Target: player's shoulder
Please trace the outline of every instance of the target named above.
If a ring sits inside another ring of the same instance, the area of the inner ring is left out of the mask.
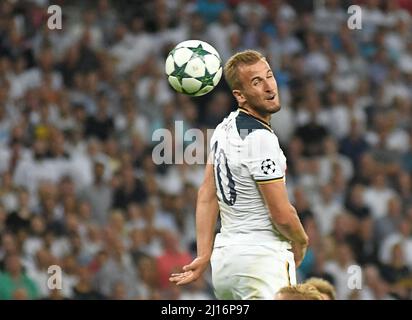
[[[242,140],[250,141],[253,140],[271,140],[276,139],[276,136],[270,126],[270,125],[257,118],[245,111],[240,108],[236,117],[236,128],[239,135]]]
[[[237,111],[233,111],[222,120],[216,127],[213,131],[213,133],[211,137],[211,140],[212,146],[216,140],[222,139],[227,136],[228,132],[228,129],[233,126],[234,126],[233,123],[236,117],[237,113]]]
[[[272,129],[269,124],[255,117],[249,113],[245,110],[239,108],[238,110],[232,112],[219,124],[217,126],[213,134],[213,139],[223,135],[226,136],[227,132],[232,132],[230,133],[236,135],[247,144],[252,143],[273,143],[273,141],[277,141],[277,137]]]
[[[235,120],[238,113],[237,111],[233,111],[228,115],[216,126],[215,130],[217,130],[222,129],[226,127]]]

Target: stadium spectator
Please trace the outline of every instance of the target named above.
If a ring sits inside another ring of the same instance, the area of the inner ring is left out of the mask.
[[[335,300],[336,298],[336,293],[334,288],[331,283],[323,279],[319,278],[310,278],[305,281],[305,284],[308,284],[313,286],[320,292],[323,297],[323,300]]]
[[[323,296],[314,285],[306,284],[298,284],[293,286],[285,287],[279,290],[274,299],[277,300],[324,300]]]
[[[20,257],[16,254],[9,254],[5,259],[5,272],[0,274],[0,299],[4,300],[8,300],[16,298],[22,298],[35,299],[39,297],[38,293],[38,289],[35,283],[22,269]]]

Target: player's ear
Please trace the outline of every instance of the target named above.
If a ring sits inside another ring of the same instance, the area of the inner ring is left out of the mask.
[[[240,90],[234,89],[236,90],[232,90],[232,94],[233,94],[238,103],[238,105],[242,105],[246,100],[244,96]]]

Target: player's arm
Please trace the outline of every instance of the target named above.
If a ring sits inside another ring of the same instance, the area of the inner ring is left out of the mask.
[[[214,240],[215,228],[219,210],[214,179],[213,168],[213,163],[206,163],[205,178],[198,192],[196,212],[197,256],[190,264],[183,267],[183,273],[173,274],[171,275],[170,280],[178,285],[186,284],[195,280],[198,279],[208,266],[212,252]]]
[[[292,242],[293,249],[295,256],[296,265],[299,266],[304,257],[308,243],[308,237],[306,234],[298,216],[295,208],[290,204],[286,188],[282,178],[268,183],[258,183],[262,195],[268,207],[273,224],[281,234]]]

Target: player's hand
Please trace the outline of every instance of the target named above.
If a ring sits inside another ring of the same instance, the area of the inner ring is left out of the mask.
[[[306,245],[296,244],[298,243],[293,243],[292,246],[292,251],[294,254],[295,264],[296,268],[298,268],[302,262],[304,258],[306,253],[307,247]]]
[[[169,281],[176,283],[176,285],[182,285],[187,284],[196,280],[201,276],[207,267],[209,262],[209,259],[204,258],[200,257],[195,258],[190,264],[183,267],[184,272],[171,274]]]

